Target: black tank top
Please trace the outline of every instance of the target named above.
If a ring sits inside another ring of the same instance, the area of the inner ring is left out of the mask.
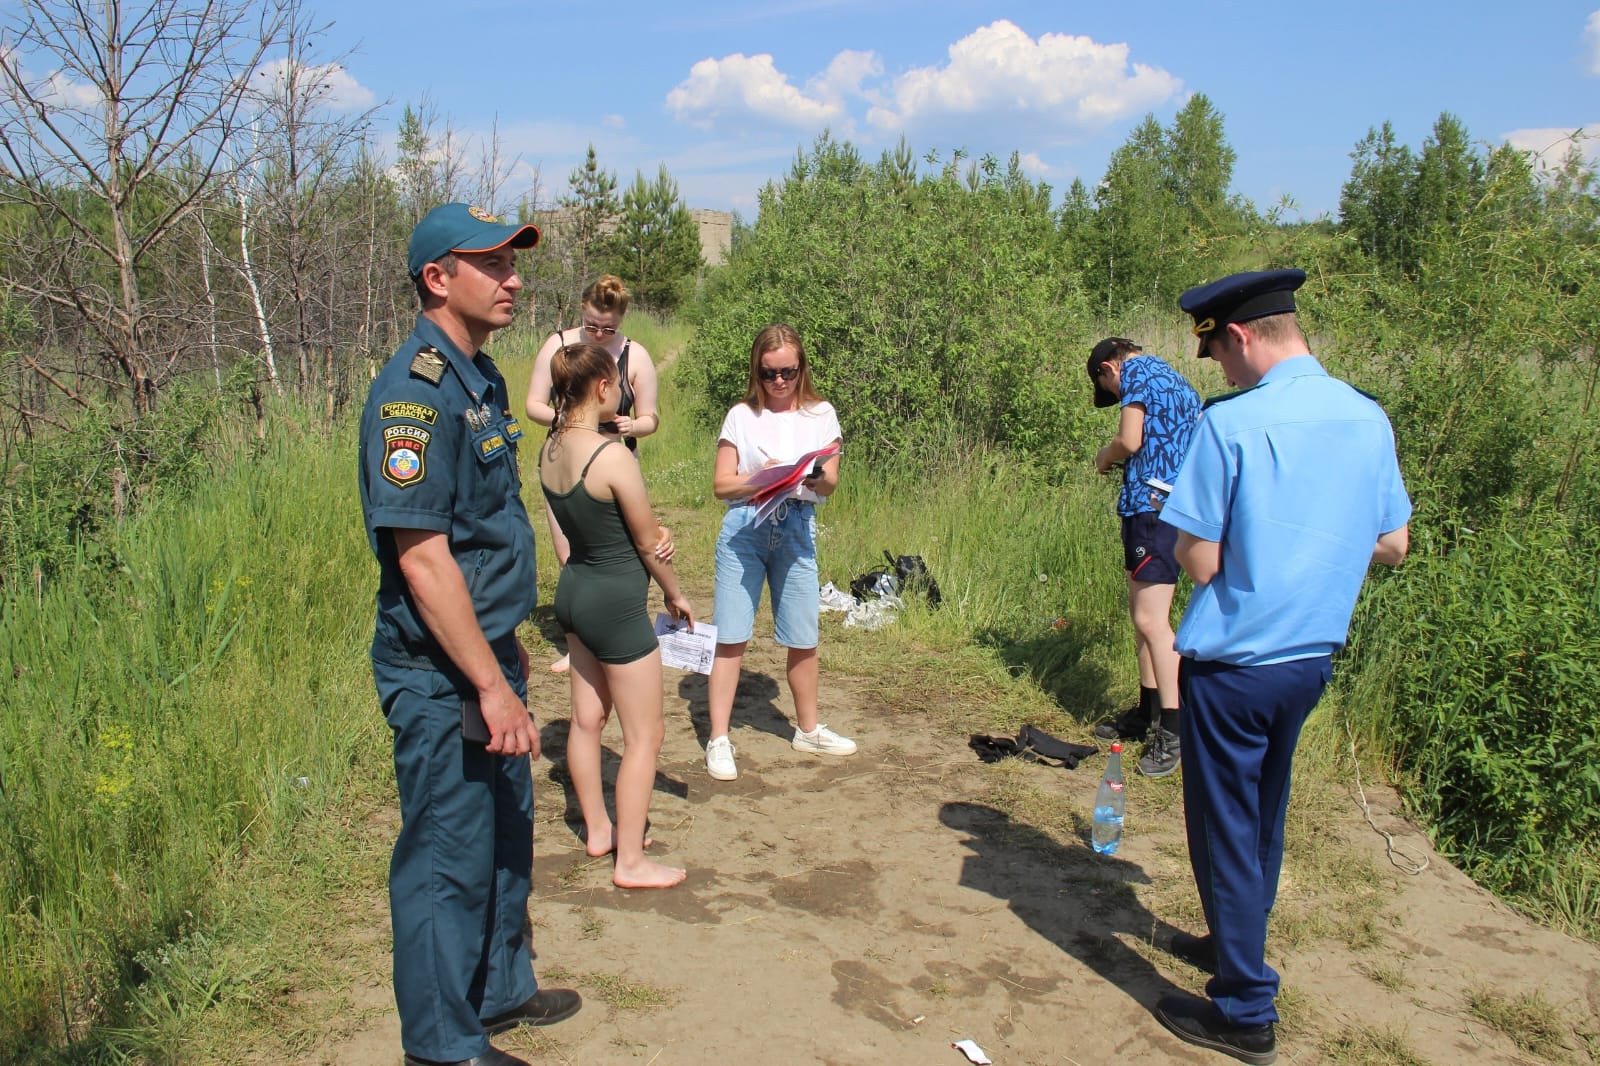
[[[616,361],[619,375],[619,383],[621,398],[617,411],[618,415],[630,415],[633,410],[635,398],[629,378],[629,357],[631,346],[631,339],[624,337],[624,346]],[[601,432],[615,434],[619,432],[615,421],[601,422],[598,427]],[[622,441],[630,451],[636,451],[638,446],[636,438],[623,436]],[[564,330],[558,330],[558,339],[565,348]]]

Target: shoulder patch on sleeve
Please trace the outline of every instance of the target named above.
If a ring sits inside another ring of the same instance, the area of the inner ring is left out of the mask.
[[[410,366],[410,373],[414,376],[428,381],[436,386],[442,379],[446,365],[446,359],[438,349],[430,345],[422,348],[415,355]]]
[[[1232,392],[1209,398],[1203,402],[1202,409],[1208,409],[1215,405],[1231,400],[1244,395],[1254,390],[1255,386],[1253,387]]]
[[[426,477],[426,450],[432,434],[421,426],[405,425],[397,425],[384,428],[383,477],[399,488],[407,488],[421,483]]]

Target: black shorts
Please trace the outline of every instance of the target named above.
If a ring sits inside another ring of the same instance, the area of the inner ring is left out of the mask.
[[[1175,584],[1180,570],[1175,557],[1178,528],[1160,521],[1158,512],[1151,511],[1122,517],[1122,538],[1124,554],[1124,565],[1130,580],[1158,584]]]

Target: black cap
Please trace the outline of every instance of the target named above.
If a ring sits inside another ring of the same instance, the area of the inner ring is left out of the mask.
[[[1106,362],[1119,356],[1143,351],[1141,347],[1127,338],[1109,337],[1097,343],[1092,350],[1087,362],[1087,371],[1094,388],[1094,407],[1101,408],[1117,405],[1120,398],[1102,386],[1098,380],[1101,369]]]
[[[1232,323],[1241,323],[1266,316],[1295,311],[1294,292],[1307,280],[1304,270],[1290,268],[1234,274],[1184,292],[1179,299],[1180,310],[1194,318],[1193,334],[1200,340],[1198,357],[1206,357],[1206,343],[1212,332]]]

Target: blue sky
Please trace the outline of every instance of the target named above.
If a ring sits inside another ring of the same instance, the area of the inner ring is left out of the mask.
[[[1418,146],[1443,109],[1460,116],[1475,139],[1542,149],[1581,126],[1600,136],[1600,0],[1489,4],[1483,0],[1349,0],[1343,3],[977,2],[954,0],[776,0],[748,2],[557,4],[512,0],[338,0],[325,6],[324,58],[343,57],[342,100],[383,104],[376,126],[390,141],[403,104],[426,99],[469,142],[497,124],[503,149],[521,159],[502,196],[513,199],[538,167],[545,199],[558,195],[589,142],[624,182],[665,162],[691,205],[754,213],[757,190],[826,126],[873,158],[904,134],[915,151],[1020,153],[1029,172],[1063,190],[1076,177],[1098,182],[1109,154],[1148,111],[1167,123],[1191,93],[1204,92],[1225,116],[1227,137],[1238,154],[1233,188],[1265,208],[1290,194],[1305,218],[1335,212],[1351,149],[1369,127],[1390,119],[1404,142]],[[1584,145],[1592,160],[1600,139]]]

